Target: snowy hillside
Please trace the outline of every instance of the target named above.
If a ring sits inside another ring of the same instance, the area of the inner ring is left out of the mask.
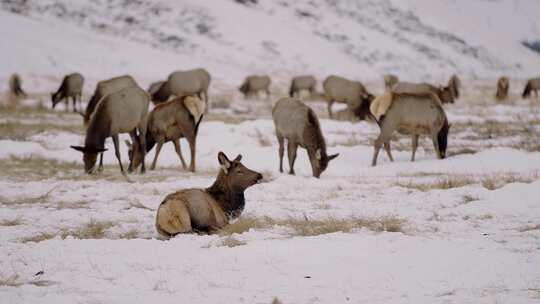
[[[540,22],[537,17],[540,2],[507,0],[493,1],[401,1],[395,0],[321,1],[262,1],[258,4],[242,4],[235,1],[99,1],[35,0],[24,1],[2,0],[0,22],[1,34],[11,42],[0,46],[3,57],[0,62],[2,77],[14,71],[26,73],[79,70],[92,77],[128,72],[135,73],[144,79],[159,79],[174,69],[205,66],[219,79],[235,84],[247,73],[255,72],[282,73],[288,76],[298,73],[314,73],[321,77],[333,72],[364,80],[380,79],[380,75],[390,72],[409,79],[445,79],[453,72],[467,77],[495,77],[502,73],[522,77],[537,73],[540,68],[540,55],[523,45],[524,41],[537,41],[540,36]]]

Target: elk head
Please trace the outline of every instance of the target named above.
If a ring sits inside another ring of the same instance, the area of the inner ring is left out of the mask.
[[[85,168],[85,172],[89,174],[93,172],[97,158],[98,153],[102,153],[108,149],[102,148],[96,148],[80,146],[71,146],[71,148],[78,151],[83,153],[83,160]]]

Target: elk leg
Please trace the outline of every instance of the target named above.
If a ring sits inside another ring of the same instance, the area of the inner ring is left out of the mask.
[[[372,166],[376,166],[377,159],[378,157],[379,151],[383,144],[382,137],[382,133],[376,140],[374,144],[374,152],[372,160]]]
[[[132,145],[139,145],[140,148],[139,141],[139,140],[135,130],[134,130],[130,132],[129,133],[132,143]],[[128,173],[131,173],[133,170],[133,165],[131,160],[128,167]],[[139,150],[135,148],[133,148],[133,153],[134,153]]]
[[[195,162],[196,164],[196,137],[192,137],[194,138],[190,138],[188,141],[190,148],[191,159],[190,162],[190,169],[188,169],[192,172],[195,172],[196,167]]]
[[[334,100],[332,99],[328,101],[327,110],[328,108],[329,117],[332,118],[333,118],[332,112],[331,107],[332,109],[332,105],[334,102]]]
[[[436,151],[437,158],[442,159],[441,153],[439,149],[438,139],[437,134],[436,134],[432,136],[432,139],[434,147],[435,153]]]
[[[158,157],[163,144],[163,142],[159,141],[158,141],[156,146],[156,150],[155,154],[154,159],[153,161],[150,169],[153,170],[155,169]]]
[[[298,145],[294,142],[289,140],[287,149],[288,155],[289,165],[290,169],[289,174],[294,175],[295,175],[294,169],[294,165],[296,158],[297,149]]]
[[[100,155],[100,160],[98,170],[98,172],[102,172],[103,170],[103,156],[104,152],[101,152]]]
[[[186,170],[187,168],[186,162],[185,161],[181,152],[180,139],[176,139],[172,141],[175,147],[175,150],[181,161],[183,169]]]
[[[391,162],[395,161],[394,160],[393,157],[391,153],[390,141],[388,141],[384,143],[384,148]]]
[[[413,134],[412,137],[412,151],[411,162],[414,162],[415,160],[415,156],[418,144],[419,135],[417,134]]]
[[[76,110],[76,105],[77,99],[76,101],[76,96],[72,96],[71,98],[72,98],[73,111],[75,114]]]
[[[279,135],[277,135],[277,137],[279,145],[279,169],[280,173],[283,173],[283,164],[284,146],[284,140],[283,136]]]
[[[119,141],[118,134],[114,135],[112,137],[115,149],[115,154],[118,160],[121,171],[123,175],[127,175],[126,174],[123,167],[121,160],[119,149]]]

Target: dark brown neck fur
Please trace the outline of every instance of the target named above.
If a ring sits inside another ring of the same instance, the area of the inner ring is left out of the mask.
[[[308,153],[315,153],[316,149],[321,149],[321,155],[326,155],[326,146],[324,138],[320,128],[319,122],[317,118],[310,108],[308,111],[308,119],[306,127],[304,129],[303,139],[305,148],[308,150]]]
[[[106,138],[110,136],[111,119],[110,118],[108,112],[105,107],[107,106],[104,99],[104,104],[100,105],[94,114],[91,120],[87,130],[85,142],[85,147],[90,148],[104,148],[104,143]]]
[[[226,174],[221,169],[213,185],[205,190],[209,194],[213,197],[222,209],[227,215],[231,219],[237,218],[241,213],[244,209],[245,205],[244,189],[240,190],[233,190],[228,184]]]

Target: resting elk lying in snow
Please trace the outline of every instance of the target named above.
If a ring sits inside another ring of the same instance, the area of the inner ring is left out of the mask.
[[[310,75],[304,75],[302,76],[298,76],[293,78],[291,82],[291,85],[289,91],[289,96],[293,98],[295,95],[299,98],[302,91],[308,91],[311,97],[315,92],[316,84],[316,80],[314,76]]]
[[[101,81],[97,83],[96,88],[93,95],[87,105],[86,110],[83,116],[84,124],[87,125],[90,120],[92,115],[98,104],[104,96],[118,91],[122,89],[134,86],[137,86],[137,84],[131,76],[127,75],[121,76]]]
[[[498,101],[503,101],[507,99],[509,90],[509,80],[508,78],[503,76],[498,79],[497,84],[497,89],[496,94],[495,96]]]
[[[211,187],[204,189],[184,189],[168,195],[159,206],[156,217],[156,229],[162,235],[169,237],[182,233],[197,232],[213,233],[229,224],[229,221],[240,216],[245,206],[244,191],[253,185],[262,181],[262,175],[245,167],[241,162],[241,155],[230,161],[223,152],[218,152],[218,160],[221,168],[215,181]]]
[[[65,108],[67,112],[69,101],[70,96],[73,102],[73,112],[77,111],[76,107],[77,99],[82,108],[81,100],[84,81],[83,76],[79,73],[72,73],[64,77],[60,86],[56,92],[51,94],[52,108],[54,109],[57,104],[63,100],[65,101]]]
[[[179,142],[182,137],[186,138],[190,146],[191,156],[191,160],[189,170],[195,173],[196,139],[200,122],[201,122],[205,106],[204,102],[196,96],[186,96],[177,98],[165,103],[158,104],[149,115],[147,122],[146,139],[146,147],[145,151],[149,152],[157,143],[155,156],[150,169],[154,171],[162,145],[167,142],[171,141],[174,143],[176,152],[181,160],[183,168],[186,169],[186,164],[182,155]],[[134,150],[131,142],[127,141],[129,149],[130,166],[134,169],[138,168],[142,160],[142,151],[139,149]]]
[[[208,109],[208,90],[211,80],[210,74],[205,69],[200,68],[196,69],[183,71],[176,71],[170,74],[166,82],[161,85],[151,96],[153,103],[157,104],[168,101],[171,96],[181,97],[189,95],[196,95],[200,98],[203,99],[206,105],[205,110],[207,113]]]
[[[538,90],[540,90],[540,77],[536,78],[533,78],[528,80],[523,92],[522,95],[523,98],[527,98],[531,93],[531,91],[534,91],[535,93],[535,97],[538,98]]]
[[[398,93],[388,92],[375,99],[371,105],[370,110],[380,127],[380,134],[376,140],[374,146],[374,153],[372,162],[372,166],[376,165],[378,155],[379,151],[383,144],[388,144],[388,153],[392,162],[393,160],[389,150],[389,142],[394,131],[412,136],[412,154],[411,161],[414,161],[419,138],[422,133],[431,137],[438,158],[443,159],[446,155],[448,133],[450,127],[440,100],[434,93]]]
[[[279,154],[280,160],[279,171],[283,172],[284,139],[287,139],[288,144],[287,146],[290,174],[295,174],[294,167],[298,146],[305,148],[308,154],[312,169],[313,176],[319,178],[321,174],[327,167],[329,162],[340,154],[327,155],[325,140],[322,133],[318,119],[313,110],[298,100],[287,98],[283,98],[278,101],[274,107],[272,112],[278,143],[279,141]]]
[[[328,112],[331,119],[334,116],[331,109],[334,102],[346,103],[350,109],[360,109],[364,103],[369,105],[373,97],[360,82],[349,80],[335,75],[331,75],[324,80],[323,85],[325,97],[328,103]],[[364,116],[358,118],[364,120]]]
[[[244,94],[244,98],[247,99],[260,93],[258,92],[264,91],[269,98],[270,94],[269,87],[271,83],[270,77],[266,75],[249,75],[244,81],[240,87],[239,91]]]
[[[86,173],[93,173],[98,153],[106,151],[104,144],[107,137],[112,137],[115,149],[115,154],[118,160],[122,174],[126,175],[120,157],[118,137],[119,133],[129,133],[133,142],[138,144],[134,145],[134,150],[142,149],[142,164],[141,173],[145,171],[144,161],[146,149],[140,148],[147,146],[145,141],[146,133],[146,120],[150,98],[147,92],[137,86],[133,86],[105,96],[99,103],[91,119],[86,132],[85,146],[70,146],[74,149],[83,153],[83,159]],[[99,170],[102,169],[103,154],[101,154]]]

